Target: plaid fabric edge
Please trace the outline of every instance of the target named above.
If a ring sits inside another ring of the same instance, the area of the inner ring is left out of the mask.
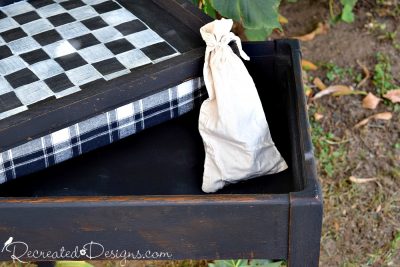
[[[172,119],[193,110],[195,106],[199,105],[206,95],[202,78],[194,78],[183,83],[142,99],[133,102],[62,129],[39,138],[30,141],[24,144],[0,153],[0,184],[44,169],[93,150],[109,144],[153,126]]]

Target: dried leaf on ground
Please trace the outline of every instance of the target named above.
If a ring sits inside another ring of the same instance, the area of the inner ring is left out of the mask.
[[[381,112],[383,113],[378,113],[374,115],[368,117],[362,120],[353,127],[358,128],[362,126],[367,124],[371,119],[386,120],[391,120],[392,116],[393,116],[391,112]]]
[[[333,96],[337,96],[354,95],[367,95],[367,92],[358,90],[355,90],[351,87],[352,90],[351,91],[347,91],[337,92],[332,94]]]
[[[288,24],[288,22],[289,22],[287,18],[282,15],[279,15],[278,18],[280,24],[285,25],[283,24]]]
[[[393,103],[400,103],[400,89],[395,89],[397,90],[391,90],[383,96],[385,98],[389,100]]]
[[[328,31],[329,27],[330,26],[326,23],[319,22],[317,28],[311,32],[307,34],[300,36],[294,37],[292,37],[301,41],[309,41],[313,40],[316,36],[322,34],[326,34]]]
[[[313,81],[313,83],[317,88],[321,90],[325,90],[327,87],[322,81],[320,78],[316,77]]]
[[[369,71],[367,67],[359,61],[357,60],[358,65],[362,68],[365,76],[357,85],[356,88],[360,87],[366,84],[366,83],[371,76]]]
[[[301,63],[302,64],[302,68],[305,70],[317,70],[318,68],[315,64],[310,61],[306,60],[303,59]]]
[[[362,103],[362,107],[368,109],[376,109],[376,108],[381,100],[381,99],[377,97],[373,94],[372,93],[368,93],[368,95],[363,99]]]
[[[315,121],[318,121],[320,120],[325,116],[319,113],[315,113],[314,116]]]
[[[323,96],[335,93],[348,93],[353,91],[353,89],[351,87],[343,85],[332,85],[334,86],[330,86],[323,90],[317,93],[313,98],[313,99],[317,99],[322,97]]]
[[[349,179],[351,182],[355,183],[360,184],[376,181],[377,179],[376,177],[368,178],[359,178],[354,176],[350,176]]]

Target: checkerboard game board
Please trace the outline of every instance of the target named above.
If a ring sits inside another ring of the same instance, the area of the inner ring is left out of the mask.
[[[128,10],[121,6],[118,2],[111,0],[29,0],[15,3],[1,7],[0,12],[0,120],[21,112],[28,110],[30,106],[38,102],[51,97],[60,98],[80,91],[84,85],[99,79],[110,80],[132,72],[135,68],[148,64],[153,64],[180,54],[179,52]]]

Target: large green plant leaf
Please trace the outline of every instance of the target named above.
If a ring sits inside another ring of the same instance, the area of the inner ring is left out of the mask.
[[[348,23],[354,22],[354,16],[353,9],[355,6],[357,2],[357,0],[342,0],[340,1],[343,6],[342,12],[340,18],[344,21]]]
[[[278,8],[281,0],[210,0],[211,5],[223,16],[242,23],[250,40],[263,40],[276,28],[281,28],[278,19]]]

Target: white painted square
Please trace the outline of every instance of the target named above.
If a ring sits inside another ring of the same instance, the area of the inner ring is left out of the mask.
[[[5,78],[1,75],[0,78],[0,95],[10,92],[14,89],[12,87]]]
[[[63,56],[76,52],[76,50],[69,42],[65,40],[63,40],[44,46],[43,49],[50,57],[55,58]]]
[[[0,45],[2,45],[6,44],[6,43],[0,35]]]
[[[138,67],[147,64],[151,63],[151,61],[142,51],[138,49],[133,49],[135,50],[128,51],[124,53],[117,55],[117,59],[127,68],[130,69]]]
[[[38,81],[33,83],[22,86],[16,89],[15,88],[15,92],[23,104],[27,106],[45,99],[53,95],[53,93],[46,84],[42,81]]]
[[[125,69],[115,72],[105,75],[104,76],[105,80],[111,80],[116,78],[130,73],[130,70],[128,69]]]
[[[125,37],[128,41],[132,43],[136,48],[141,48],[149,46],[164,41],[158,34],[153,31],[149,29],[142,31],[131,34]]]
[[[30,35],[34,35],[39,33],[53,29],[55,27],[46,19],[39,19],[25,24],[20,27],[26,32],[26,33]]]
[[[125,105],[116,109],[116,113],[117,117],[118,120],[122,120],[126,118],[132,117],[134,114],[134,108],[132,103]]]
[[[70,135],[69,128],[65,128],[51,134],[51,137],[53,145],[61,144],[67,142],[69,142],[70,138]]]
[[[177,52],[176,53],[169,55],[168,55],[164,57],[158,58],[154,60],[153,61],[154,64],[158,63],[162,61],[164,61],[179,55],[181,53]]]
[[[47,60],[38,62],[30,66],[31,70],[42,80],[55,76],[64,72],[63,68],[53,59],[49,59]]]
[[[109,26],[110,27],[106,27],[93,31],[92,33],[98,40],[104,43],[105,43],[116,40],[122,37],[123,35],[117,30],[113,27]]]
[[[123,8],[115,10],[105,13],[101,14],[101,16],[109,25],[114,26],[137,19],[137,17],[135,16],[127,10]]]
[[[9,16],[15,16],[24,13],[34,10],[34,7],[27,2],[25,1],[20,1],[15,3],[1,7],[1,9],[3,12]]]
[[[103,44],[100,44],[93,46],[82,49],[77,52],[87,61],[87,62],[92,63],[98,62],[107,59],[114,57],[114,54]]]
[[[66,72],[66,74],[73,84],[77,85],[79,86],[93,81],[102,78],[101,74],[91,65],[86,65],[78,68],[73,69]]]
[[[24,111],[28,110],[29,109],[25,106],[20,106],[22,107],[13,108],[15,109],[8,110],[4,112],[0,113],[0,120],[4,119],[5,118],[9,117]]]
[[[18,27],[19,25],[14,19],[7,17],[6,18],[0,19],[0,32],[4,32],[11,29]]]
[[[80,22],[76,21],[78,22],[74,22],[56,27],[56,29],[64,39],[69,39],[84,35],[90,32],[90,31],[85,25]]]
[[[37,49],[41,47],[39,43],[31,37],[29,36],[28,36],[13,41],[8,43],[8,46],[14,54],[20,54],[32,51]]]
[[[98,14],[95,9],[90,6],[83,6],[78,8],[77,8],[70,10],[69,9],[69,14],[77,20],[83,20],[88,19],[93,17],[98,16]]]
[[[61,98],[68,95],[78,92],[81,90],[78,86],[75,86],[64,90],[60,92],[54,93],[56,98]]]
[[[0,60],[0,74],[2,75],[6,75],[17,71],[22,69],[26,67],[26,65],[24,61],[19,56],[13,55],[15,56],[8,57],[4,59]]]
[[[84,3],[88,5],[93,5],[98,4],[109,0],[83,0]]]
[[[39,15],[44,18],[50,17],[52,16],[66,12],[67,12],[62,6],[56,3],[49,5],[39,8],[36,10]]]

